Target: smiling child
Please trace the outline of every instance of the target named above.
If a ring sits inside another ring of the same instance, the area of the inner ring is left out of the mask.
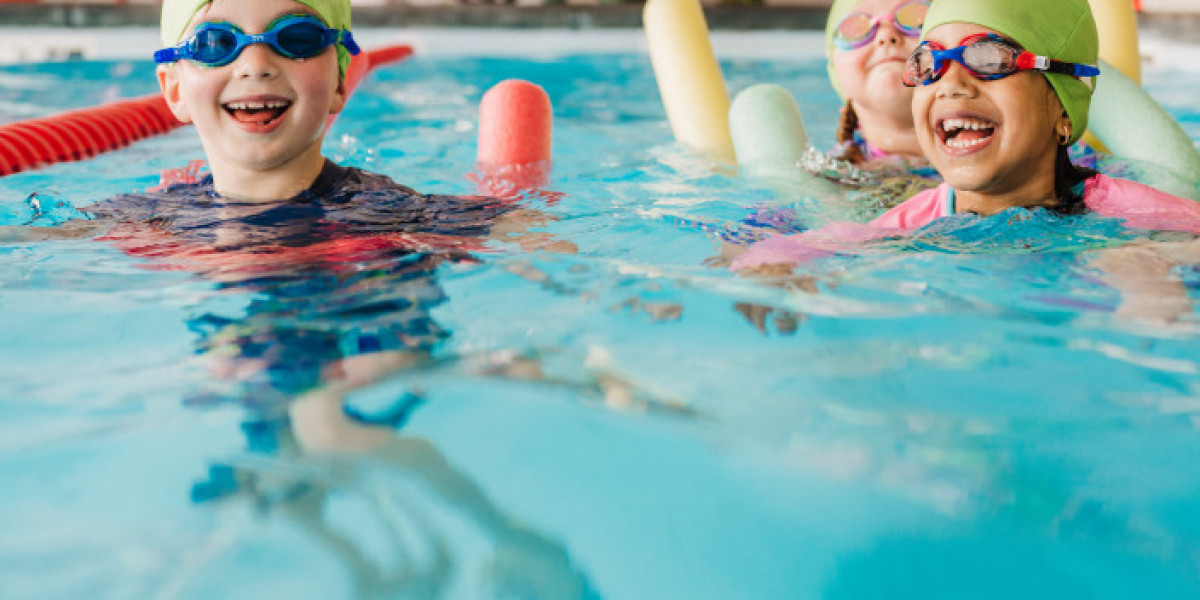
[[[845,102],[838,131],[838,141],[845,158],[855,163],[891,157],[921,160],[922,154],[915,134],[911,109],[912,90],[903,86],[901,77],[907,57],[916,47],[929,3],[925,0],[837,0],[831,8],[826,28],[826,50],[830,80]]]
[[[1062,214],[1090,213],[1123,220],[1129,228],[1200,233],[1200,205],[1135,182],[1113,178],[1073,165],[1067,150],[1086,131],[1098,55],[1097,29],[1087,0],[935,0],[927,14],[923,41],[907,60],[903,79],[914,88],[912,111],[917,137],[925,154],[945,181],[940,187],[920,193],[866,225],[841,224],[790,237],[775,237],[759,243],[732,263],[735,269],[799,262],[870,239],[911,232],[943,217],[965,212],[988,216],[1013,208],[1043,208]]]

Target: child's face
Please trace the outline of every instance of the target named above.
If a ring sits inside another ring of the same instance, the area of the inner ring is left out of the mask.
[[[1049,83],[1039,72],[1023,71],[992,81],[979,80],[959,63],[952,61],[942,78],[929,85],[915,88],[912,109],[918,140],[926,156],[950,186],[957,190],[996,194],[1010,193],[1027,186],[1031,180],[1050,178],[1052,182],[1060,129],[1069,125],[1062,106]],[[975,25],[949,23],[926,33],[926,39],[948,48],[958,47],[963,39],[976,34],[997,32]]]
[[[833,57],[834,69],[842,91],[846,98],[854,103],[856,110],[884,114],[899,120],[906,121],[910,120],[912,91],[901,84],[905,61],[917,45],[919,39],[905,35],[898,30],[891,19],[885,18],[878,26],[874,39],[863,47],[851,50],[835,49]],[[873,15],[886,15],[912,0],[865,0],[853,8],[855,12]]]
[[[246,46],[234,62],[221,67],[207,68],[185,60],[159,70],[159,78],[167,100],[178,119],[195,124],[214,174],[225,165],[261,172],[284,169],[297,161],[320,155],[320,144],[329,115],[340,111],[346,101],[339,74],[336,48],[331,46],[318,56],[307,59],[291,59],[279,55],[267,44]],[[202,22],[226,22],[236,25],[248,33],[263,33],[278,17],[295,14],[315,14],[310,8],[291,0],[216,0],[196,14],[185,37]]]

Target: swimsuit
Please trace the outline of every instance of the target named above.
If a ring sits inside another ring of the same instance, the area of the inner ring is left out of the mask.
[[[819,229],[792,236],[775,236],[756,244],[732,263],[735,270],[770,264],[795,263],[833,254],[869,240],[906,234],[955,213],[953,189],[944,183],[937,187],[920,193],[866,224],[843,222],[833,223]],[[1123,220],[1125,226],[1132,229],[1179,231],[1200,234],[1200,203],[1171,195],[1142,184],[1098,174],[1085,181],[1083,193],[1084,203],[1090,211],[1101,216]]]

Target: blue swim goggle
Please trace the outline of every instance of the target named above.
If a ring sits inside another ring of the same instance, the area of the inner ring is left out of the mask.
[[[268,45],[281,56],[292,59],[302,59],[316,57],[332,45],[340,43],[352,55],[358,55],[360,50],[349,31],[329,28],[319,19],[311,15],[288,15],[275,20],[263,34],[247,34],[238,26],[225,22],[215,22],[203,23],[196,27],[192,35],[176,46],[156,51],[153,56],[157,64],[172,63],[181,60],[189,60],[206,67],[220,67],[232,63],[247,46],[260,43]]]

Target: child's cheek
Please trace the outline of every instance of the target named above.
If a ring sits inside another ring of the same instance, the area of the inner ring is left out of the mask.
[[[835,73],[846,96],[852,98],[861,90],[865,76],[865,52],[852,51],[848,52],[839,51],[834,57],[833,64]]]

